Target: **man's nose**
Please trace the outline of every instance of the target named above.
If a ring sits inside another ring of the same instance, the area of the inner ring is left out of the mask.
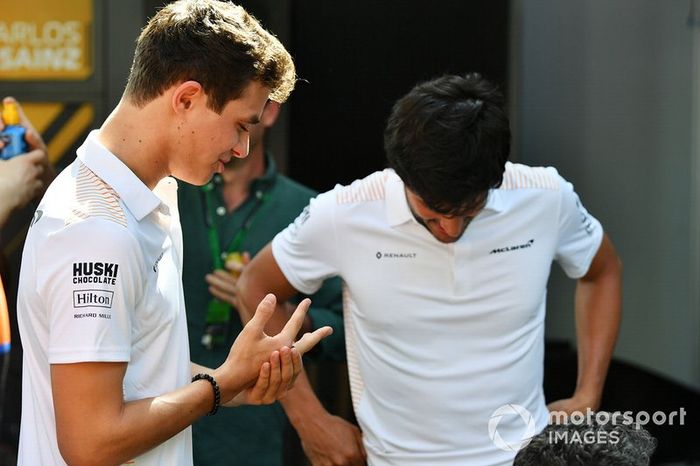
[[[440,219],[439,223],[442,229],[449,235],[453,237],[457,236],[463,231],[465,219],[461,217],[444,218],[444,217]]]
[[[239,139],[238,144],[235,145],[233,149],[234,156],[238,158],[244,158],[248,156],[249,150],[249,144],[250,140],[249,133],[245,132],[247,133],[243,133]]]

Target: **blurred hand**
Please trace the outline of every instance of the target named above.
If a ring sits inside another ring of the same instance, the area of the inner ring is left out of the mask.
[[[2,213],[0,223],[4,223],[7,216],[14,209],[23,207],[30,201],[41,193],[45,186],[42,176],[45,171],[45,152],[37,149],[26,154],[7,160],[0,160],[0,203],[2,203]]]
[[[26,129],[25,138],[28,148],[28,153],[3,162],[0,168],[0,189],[3,195],[1,202],[6,202],[5,198],[9,200],[9,205],[2,206],[10,211],[15,208],[20,208],[27,204],[32,198],[39,196],[52,180],[54,172],[49,162],[46,145],[40,135],[24,112],[22,106],[12,97],[5,97],[2,105],[14,103],[18,111],[20,119],[20,125]],[[0,117],[0,131],[5,127]],[[5,146],[0,140],[0,149]],[[4,197],[9,193],[9,198]]]
[[[555,401],[548,404],[547,407],[550,414],[550,423],[557,422],[561,417],[555,413],[566,413],[566,415],[570,415],[575,412],[582,413],[585,417],[588,409],[595,411],[599,408],[600,402],[597,398],[575,393],[572,397]]]
[[[361,466],[366,464],[366,454],[362,441],[362,433],[358,427],[337,416],[326,413],[308,417],[303,425],[295,426],[300,437],[303,449],[312,466]]]
[[[230,254],[225,264],[225,270],[218,269],[205,276],[205,280],[209,286],[209,292],[215,297],[223,302],[230,304],[239,314],[242,322],[247,323],[252,317],[255,312],[245,308],[239,299],[238,286],[238,280],[243,270],[251,260],[250,255],[247,251],[242,254]]]

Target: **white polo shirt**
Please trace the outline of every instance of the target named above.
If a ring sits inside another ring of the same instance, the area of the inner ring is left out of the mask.
[[[371,465],[511,465],[516,452],[500,450],[489,436],[489,420],[496,409],[507,404],[518,404],[530,412],[538,431],[547,424],[547,412],[543,395],[543,345],[546,287],[552,261],[556,259],[571,278],[583,277],[602,240],[601,224],[585,211],[573,189],[553,168],[536,168],[507,163],[502,187],[490,191],[487,204],[455,244],[440,243],[413,217],[406,200],[403,181],[389,169],[318,196],[296,221],[273,239],[273,255],[291,285],[305,293],[313,293],[327,277],[338,275],[344,280],[345,327],[349,373],[355,413],[360,424]],[[498,435],[506,442],[518,442],[526,432],[526,423],[518,416],[503,416],[496,425]]]
[[[77,151],[77,159],[58,176],[48,189],[35,214],[23,251],[18,302],[18,323],[24,351],[23,361],[22,412],[18,465],[32,466],[65,464],[58,450],[50,378],[50,364],[103,361],[108,362],[128,362],[123,388],[125,401],[157,396],[190,383],[190,369],[186,319],[181,281],[182,261],[182,238],[177,207],[176,181],[167,177],[152,191],[122,162],[99,143],[94,131]],[[134,460],[137,466],[192,465],[190,428]]]

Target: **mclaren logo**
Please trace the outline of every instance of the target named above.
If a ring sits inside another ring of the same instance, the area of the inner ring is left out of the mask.
[[[529,248],[533,246],[535,239],[531,239],[524,244],[510,246],[499,248],[494,249],[490,251],[490,254],[495,254],[513,251],[523,249]]]
[[[586,210],[577,199],[576,204],[578,209],[581,217],[580,218],[581,224],[584,229],[588,235],[593,235],[595,228],[593,222],[590,216]]]
[[[290,234],[296,236],[303,225],[309,220],[310,216],[310,205],[307,205],[299,215],[290,226],[289,229]]]

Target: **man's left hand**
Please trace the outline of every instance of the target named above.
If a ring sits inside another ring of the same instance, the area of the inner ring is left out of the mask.
[[[238,279],[244,268],[250,261],[250,254],[246,252],[239,256],[241,260],[228,260],[225,265],[226,270],[218,269],[204,277],[209,286],[209,292],[218,299],[233,306],[239,313],[243,322],[247,322],[251,318],[253,313],[244,310],[242,304],[239,299],[238,286]]]
[[[590,397],[581,395],[574,394],[571,398],[562,399],[550,403],[547,407],[550,413],[550,422],[556,421],[559,417],[551,415],[554,413],[559,413],[563,412],[569,415],[575,412],[579,412],[586,416],[587,409],[588,410],[594,411],[598,409],[600,404],[599,400],[594,397]]]

